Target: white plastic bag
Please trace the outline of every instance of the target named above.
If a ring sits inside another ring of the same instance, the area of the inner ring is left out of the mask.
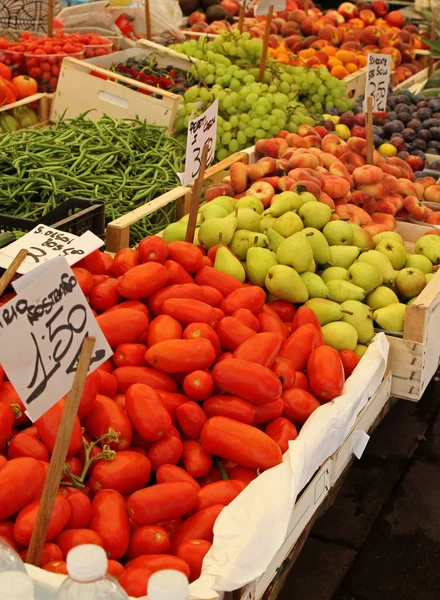
[[[159,43],[165,43],[176,40],[182,42],[185,38],[180,28],[183,24],[183,15],[178,0],[150,0],[150,16],[152,36],[153,40]],[[135,0],[136,10],[136,16],[133,26],[138,35],[146,33],[145,10],[145,4],[144,0]]]

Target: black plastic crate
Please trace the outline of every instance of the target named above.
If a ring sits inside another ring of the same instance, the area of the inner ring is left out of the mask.
[[[62,231],[68,232],[79,236],[88,231],[92,231],[96,235],[103,238],[105,231],[105,204],[101,202],[78,197],[74,197],[65,201],[57,207],[42,217],[35,219],[31,219],[8,215],[0,213],[0,231],[17,231],[28,232],[40,224],[51,226]]]

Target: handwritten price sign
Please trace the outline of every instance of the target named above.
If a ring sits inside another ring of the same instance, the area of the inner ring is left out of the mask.
[[[28,250],[28,255],[18,270],[18,273],[23,274],[48,261],[57,256],[64,256],[70,266],[74,264],[95,250],[101,247],[105,243],[98,237],[89,231],[80,236],[68,233],[43,225],[38,225],[30,232],[18,240],[0,250],[0,267],[7,268],[19,251],[24,248]]]
[[[386,54],[368,54],[367,73],[364,104],[364,112],[367,112],[367,98],[372,97],[373,101],[372,112],[386,112],[387,96],[390,79],[391,65],[391,56]]]
[[[286,10],[286,0],[259,0],[258,5],[254,7],[254,15],[259,16],[267,14],[271,5],[273,6],[273,12],[278,12]]]
[[[185,166],[185,172],[178,175],[183,186],[187,185],[196,179],[200,171],[201,161],[204,145],[208,144],[208,154],[206,164],[208,167],[212,162],[215,156],[218,110],[218,98],[211,105],[203,114],[189,122]]]
[[[87,336],[95,337],[96,341],[89,371],[93,371],[108,358],[112,356],[112,352],[65,258],[57,257],[18,280],[14,286],[18,294],[10,301],[0,308],[0,362],[26,408],[26,413],[33,422],[39,418],[71,389],[83,340]]]

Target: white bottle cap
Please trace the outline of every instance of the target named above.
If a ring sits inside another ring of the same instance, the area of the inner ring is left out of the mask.
[[[152,574],[148,581],[148,600],[188,600],[189,594],[189,583],[187,578],[182,572],[174,570],[162,570]]]
[[[33,600],[34,596],[33,597],[34,585],[33,580],[27,574],[20,571],[5,571],[0,573],[0,582],[1,596],[2,600]]]
[[[105,576],[107,571],[108,563],[107,557],[104,549],[99,546],[91,544],[85,544],[74,547],[68,552],[67,559],[67,570],[71,579],[81,582],[88,582],[97,580]]]

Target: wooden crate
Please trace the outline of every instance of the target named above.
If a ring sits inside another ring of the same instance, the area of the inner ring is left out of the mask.
[[[413,304],[406,309],[404,333],[402,338],[386,335],[390,344],[389,365],[393,377],[391,392],[393,396],[417,402],[421,397],[431,379],[437,370],[440,357],[440,296],[440,272],[437,272],[430,282],[421,293]],[[428,231],[425,227],[408,223],[399,222],[395,231],[402,235],[408,252],[414,252],[415,242]]]
[[[429,76],[429,68],[424,68],[419,72],[412,76],[407,79],[394,87],[394,92],[402,89],[407,89],[414,93],[419,93],[424,86]]]
[[[365,91],[366,79],[366,68],[362,68],[357,71],[347,76],[343,80],[346,85],[346,91],[350,98],[356,99],[360,96],[364,95]]]
[[[139,117],[149,123],[165,127],[168,131],[172,131],[179,106],[179,96],[164,90],[150,86],[141,82],[136,82],[136,87],[147,93],[141,93],[126,86],[133,86],[133,80],[90,63],[67,57],[63,60],[58,83],[51,112],[51,120],[55,121],[62,117],[73,118],[90,110],[89,118],[97,120],[105,114],[118,119]],[[160,97],[153,97],[147,94],[154,94]],[[110,59],[117,54],[111,54]],[[111,76],[112,81],[106,79]],[[90,74],[95,72],[98,76]]]
[[[49,121],[51,106],[54,94],[41,93],[37,93],[28,97],[10,104],[6,105],[0,107],[0,112],[11,112],[18,107],[36,103],[36,115],[40,118],[41,122],[45,122]]]

